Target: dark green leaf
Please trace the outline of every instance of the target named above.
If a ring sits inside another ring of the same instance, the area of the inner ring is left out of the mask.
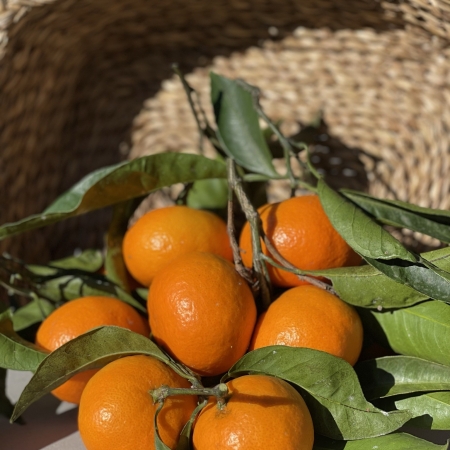
[[[126,356],[141,354],[151,356],[169,365],[182,376],[186,377],[186,373],[177,365],[148,338],[123,328],[112,326],[103,326],[92,330],[68,342],[47,356],[38,367],[34,375],[23,391],[16,405],[14,413],[11,419],[13,421],[31,404],[66,381],[74,375],[84,370],[100,368],[116,359]]]
[[[413,263],[417,262],[417,256],[410,252],[397,240],[393,237],[360,209],[328,186],[321,178],[318,182],[318,193],[323,207],[333,226],[353,249],[365,258],[384,260],[390,260],[397,259],[407,261]]]
[[[191,450],[191,445],[190,445],[193,426],[198,415],[202,409],[207,405],[208,399],[206,399],[198,405],[193,412],[188,422],[184,426],[180,435],[179,441],[177,445],[176,450]]]
[[[28,327],[37,323],[41,322],[55,309],[55,305],[48,301],[43,299],[36,298],[31,301],[14,312],[12,317],[13,327],[15,331],[20,331]]]
[[[386,340],[395,352],[405,355],[413,356],[446,365],[450,365],[450,354],[447,343],[450,338],[450,305],[442,302],[431,300],[410,307],[382,312],[368,309],[360,310],[360,315],[363,320],[364,327],[380,339]]]
[[[405,228],[423,233],[438,239],[443,242],[450,243],[450,212],[446,211],[420,207],[409,203],[393,200],[378,199],[364,193],[348,190],[341,190],[340,192],[378,220],[385,224]]]
[[[372,400],[384,397],[421,392],[432,391],[450,390],[450,367],[414,357],[398,355],[400,356],[389,356],[366,361],[359,363],[354,367],[360,381],[366,399]]]
[[[228,195],[228,185],[226,180],[222,179],[212,179],[208,180],[200,180],[194,183],[187,196],[187,205],[190,207],[200,209],[219,209],[223,208],[227,205]]]
[[[0,239],[66,219],[133,198],[140,197],[151,192],[172,184],[192,182],[200,179],[217,178],[226,178],[226,167],[224,163],[197,155],[176,153],[161,153],[136,159],[98,170],[86,176],[68,191],[62,195],[41,214],[33,215],[14,223],[9,223],[0,227]]]
[[[398,282],[412,287],[419,292],[430,298],[441,300],[446,302],[450,302],[450,274],[437,268],[432,268],[428,263],[427,266],[418,263],[414,264],[405,261],[397,260],[385,261],[365,258],[367,262],[389,277]]]
[[[347,442],[330,440],[321,436],[316,436],[314,444],[313,450],[372,450],[376,449],[381,450],[448,450],[449,446],[446,444],[440,445],[429,442],[417,437],[404,433],[395,433],[389,435]]]
[[[146,308],[125,291],[102,275],[77,269],[66,269],[47,266],[32,265],[33,272],[24,264],[19,261],[8,258],[0,257],[0,263],[6,267],[9,273],[15,275],[13,279],[20,283],[20,286],[24,285],[26,289],[30,291],[40,298],[55,302],[61,302],[91,295],[97,295],[118,298],[143,312],[146,312]]]
[[[211,72],[210,76],[211,84],[211,97],[218,129],[217,136],[224,151],[240,165],[250,171],[273,177],[279,176],[275,170],[272,161],[272,157],[259,124],[259,118],[254,106],[254,101],[250,86],[215,74]]]
[[[247,354],[228,371],[230,378],[245,374],[265,374],[275,376],[294,384],[300,388],[312,416],[316,432],[334,439],[354,440],[386,434],[399,429],[410,417],[408,411],[387,413],[376,408],[364,398],[357,376],[352,367],[346,361],[323,352],[306,348],[296,348],[284,346],[270,346],[253,351]]]
[[[35,371],[40,363],[47,355],[47,353],[42,352],[33,344],[23,339],[14,331],[11,313],[9,310],[0,315],[0,368],[24,371]]]
[[[395,405],[398,410],[408,410],[414,417],[406,424],[407,426],[437,430],[450,430],[450,392],[437,392],[408,397],[395,401]]]
[[[113,216],[106,234],[106,246],[105,269],[105,273],[108,279],[114,283],[127,293],[130,292],[128,273],[123,259],[122,246],[124,236],[128,228],[129,220],[143,198],[137,198],[116,204],[113,209]]]

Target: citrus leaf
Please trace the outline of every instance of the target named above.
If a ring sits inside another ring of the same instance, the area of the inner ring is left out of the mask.
[[[17,274],[21,276],[12,278],[23,285],[37,296],[53,302],[62,302],[86,296],[93,295],[105,296],[117,298],[129,304],[142,312],[146,313],[146,308],[118,285],[108,280],[105,276],[95,273],[88,272],[78,269],[67,269],[41,265],[32,265],[30,270],[29,266],[24,264],[19,261],[8,258],[0,257],[0,261],[7,269],[12,274]]]
[[[195,421],[197,417],[201,410],[205,407],[208,402],[207,398],[196,407],[191,416],[189,420],[182,429],[179,440],[177,445],[176,450],[191,450],[191,444],[190,446],[191,439],[191,435]]]
[[[450,338],[450,305],[439,301],[430,300],[410,307],[383,312],[366,309],[359,310],[365,328],[370,331],[381,340],[386,340],[394,351],[404,355],[413,356],[446,365],[450,365],[450,354],[447,343]]]
[[[369,265],[362,265],[364,266],[331,269],[324,271],[310,272],[324,276],[332,281],[333,287],[339,297],[346,302],[355,306],[367,308],[397,308],[406,307],[428,299],[429,297],[408,286],[397,282],[382,273],[374,267]]]
[[[0,227],[0,240],[22,232],[37,228],[133,198],[139,197],[166,186],[178,183],[192,182],[200,179],[217,178],[226,178],[226,167],[224,163],[198,155],[175,153],[160,153],[124,162],[95,171],[85,177],[51,204],[43,213],[30,216],[17,222],[5,224]]]
[[[417,256],[410,252],[397,240],[360,209],[331,188],[321,179],[318,180],[318,194],[324,209],[333,226],[345,240],[354,250],[365,258],[384,260],[398,259],[414,263],[418,260]]]
[[[48,266],[57,268],[68,269],[77,269],[89,272],[97,272],[103,265],[104,260],[101,250],[87,249],[73,256],[68,257],[50,262]],[[41,272],[44,266],[29,264],[28,267],[31,272],[38,274],[45,274]]]
[[[389,277],[398,282],[412,287],[416,290],[430,298],[441,300],[446,302],[450,302],[450,274],[428,263],[426,265],[417,263],[413,264],[400,260],[383,261],[369,258],[365,258],[367,262]]]
[[[120,327],[112,326],[104,326],[93,329],[68,342],[51,353],[41,362],[32,378],[23,391],[16,405],[11,421],[14,421],[31,404],[66,381],[74,375],[84,370],[101,368],[108,363],[125,356],[136,355],[145,355],[152,356],[167,364],[179,374],[186,377],[186,373],[181,371],[179,367],[154,343],[149,338]]]
[[[15,331],[20,331],[30,326],[40,322],[48,316],[55,309],[55,305],[48,301],[43,299],[36,298],[31,301],[25,305],[15,311],[12,317],[13,327]]]
[[[316,436],[314,444],[313,450],[372,450],[376,449],[383,450],[448,450],[450,445],[446,444],[441,445],[432,443],[406,433],[395,433],[389,435],[347,442],[339,441],[334,441],[321,436]]]
[[[415,357],[399,355],[383,357],[358,363],[355,367],[356,372],[366,399],[371,400],[398,395],[430,391],[441,391],[450,390],[450,367]]]
[[[374,267],[369,265],[362,265],[364,266],[339,268],[307,272],[313,275],[321,275],[331,280],[334,288],[339,297],[348,303],[357,306],[367,308],[400,308],[409,306],[429,299],[429,296],[421,293],[413,288],[395,281],[384,274]],[[450,247],[440,249],[420,254],[420,257],[432,263],[436,266],[447,271],[450,269]]]
[[[194,183],[187,196],[187,205],[192,208],[201,209],[219,209],[223,208],[227,205],[228,197],[228,185],[226,180],[222,179],[211,179],[207,180],[199,180]]]
[[[272,163],[272,157],[259,124],[259,118],[255,108],[250,86],[246,89],[245,84],[218,75],[210,72],[211,90],[211,99],[214,109],[215,118],[218,129],[217,136],[224,151],[241,166],[250,171],[273,177],[279,177]]]
[[[412,416],[406,411],[388,413],[376,408],[364,398],[358,379],[351,365],[345,361],[327,353],[307,348],[296,348],[284,346],[269,346],[251,352],[245,355],[229,370],[228,375],[234,377],[246,374],[264,374],[278,377],[296,385],[300,388],[312,416],[316,433],[335,439],[353,440],[377,436],[389,433],[398,429]]]
[[[417,231],[435,238],[443,242],[450,243],[450,212],[448,211],[431,209],[396,200],[377,199],[367,194],[355,191],[345,189],[340,191],[343,195],[352,201],[375,218],[385,224]]]
[[[42,352],[33,344],[23,339],[14,331],[11,312],[8,310],[0,315],[0,368],[24,371],[35,371],[40,363],[47,355],[47,353]]]
[[[395,405],[398,410],[408,410],[414,417],[406,424],[407,426],[437,430],[450,430],[450,392],[445,392],[436,392],[418,395],[405,398],[395,401]]]

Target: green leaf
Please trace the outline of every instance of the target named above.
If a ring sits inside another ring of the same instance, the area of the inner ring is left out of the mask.
[[[410,229],[433,237],[443,242],[450,243],[450,212],[448,211],[431,209],[396,200],[377,199],[367,194],[355,191],[345,189],[340,191],[343,195],[355,203],[361,208],[383,223],[389,225]]]
[[[38,297],[54,302],[61,302],[91,295],[107,296],[117,298],[129,304],[142,312],[146,313],[146,308],[123,289],[102,275],[78,269],[65,269],[48,266],[32,265],[30,270],[29,266],[11,258],[7,258],[0,256],[0,265],[6,268],[7,272],[14,276],[12,285],[15,286],[17,281],[20,287],[24,287]]]
[[[33,344],[23,339],[14,331],[11,313],[9,310],[0,315],[0,368],[24,371],[35,371],[40,363],[48,354],[41,351]]]
[[[191,435],[195,421],[197,417],[201,410],[205,407],[208,402],[207,398],[197,406],[191,415],[189,420],[182,429],[179,440],[177,445],[176,450],[191,450],[191,444],[190,446],[191,439]]]
[[[383,312],[366,309],[359,310],[365,329],[370,331],[381,340],[386,340],[394,351],[404,355],[413,356],[446,365],[450,365],[450,355],[447,344],[450,338],[450,305],[442,302],[431,300],[410,307]]]
[[[113,216],[106,234],[106,246],[105,269],[105,273],[108,279],[114,283],[126,292],[130,293],[128,273],[125,265],[123,256],[122,247],[123,239],[128,227],[129,220],[143,198],[137,198],[116,204],[113,209]]]
[[[207,180],[200,180],[195,182],[189,192],[187,198],[187,205],[192,208],[203,209],[221,209],[226,207],[228,199],[228,185],[226,180],[222,179],[211,179]]]
[[[338,268],[319,271],[311,271],[310,274],[321,275],[331,280],[334,288],[340,298],[353,305],[366,308],[397,308],[406,307],[429,299],[429,296],[421,293],[413,288],[395,281],[384,274],[374,267],[369,265],[362,266]],[[450,247],[424,253],[420,255],[422,259],[425,259],[441,269],[449,271],[450,267]]]
[[[46,318],[51,312],[55,310],[55,305],[48,301],[43,299],[35,298],[30,302],[15,311],[12,317],[13,327],[15,331],[20,331],[29,327],[30,326],[40,322]]]
[[[372,450],[376,449],[383,450],[448,450],[449,448],[448,444],[439,445],[424,440],[406,433],[395,433],[389,435],[347,442],[339,441],[334,441],[321,436],[316,436],[314,444],[313,450]]]
[[[67,269],[77,269],[89,272],[97,272],[103,266],[104,260],[102,253],[102,251],[93,249],[87,249],[76,255],[53,261],[48,264],[49,266],[58,268]],[[34,272],[34,266],[38,270],[44,266],[40,266],[28,265],[27,267],[34,273],[40,274],[38,272]]]
[[[413,288],[428,297],[450,302],[450,274],[426,260],[410,252],[398,241],[355,205],[326,185],[323,180],[319,178],[318,191],[322,205],[333,226],[353,249],[364,257],[367,262],[395,281]]]
[[[14,413],[11,419],[13,421],[31,404],[66,381],[77,373],[90,369],[97,369],[121,357],[140,354],[151,356],[167,364],[179,374],[187,378],[187,374],[153,343],[149,338],[120,327],[112,326],[102,326],[94,329],[68,342],[50,354],[41,362],[34,375],[23,391],[15,407]]]
[[[339,268],[323,271],[317,271],[316,273],[326,277],[332,281],[333,287],[339,297],[346,302],[355,306],[367,308],[397,308],[406,307],[428,299],[429,297],[408,286],[397,282],[386,276],[373,266],[367,265],[357,267]]]
[[[431,264],[413,264],[399,260],[384,261],[367,258],[365,258],[367,262],[389,277],[398,282],[412,287],[419,292],[431,298],[441,300],[446,302],[450,302],[450,275]]]
[[[408,410],[414,417],[406,424],[407,426],[437,430],[450,430],[450,392],[445,392],[437,392],[418,395],[405,398],[395,401],[395,405],[398,410]]]
[[[387,260],[398,259],[414,263],[418,260],[417,256],[407,250],[403,245],[363,212],[363,211],[332,189],[321,179],[318,180],[318,194],[324,209],[333,226],[351,247],[357,252],[365,258],[374,259]]]
[[[216,122],[218,129],[217,136],[224,151],[240,165],[247,170],[272,177],[279,177],[272,163],[272,157],[259,124],[258,114],[254,106],[252,87],[244,83],[225,78],[214,73],[210,73],[211,87],[211,100],[213,105]]]
[[[234,377],[246,374],[266,374],[283,379],[299,387],[311,413],[316,433],[335,439],[353,440],[377,436],[389,433],[398,429],[411,417],[408,411],[387,413],[376,408],[364,398],[357,376],[350,364],[343,360],[327,353],[306,348],[296,348],[284,346],[270,346],[253,351],[245,355],[229,370],[228,375]]]
[[[355,368],[364,394],[367,400],[372,400],[384,397],[421,392],[432,391],[450,390],[450,367],[414,357],[401,355],[399,356],[389,356],[366,361],[358,363]]]
[[[0,240],[19,233],[51,224],[68,218],[111,205],[133,198],[140,197],[163,187],[178,183],[192,182],[200,179],[217,178],[226,178],[226,167],[224,163],[198,155],[175,153],[160,153],[125,162],[112,166],[100,169],[86,176],[78,183],[62,195],[41,214],[33,215],[14,223],[9,223],[0,227]]]

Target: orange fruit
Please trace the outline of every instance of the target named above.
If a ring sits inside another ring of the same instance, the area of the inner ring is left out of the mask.
[[[149,291],[148,304],[150,327],[155,341],[175,358],[183,363],[200,375],[211,376],[220,374],[228,370],[247,350],[256,319],[256,308],[252,293],[246,282],[235,270],[232,264],[219,256],[210,253],[194,252],[179,257],[169,265],[159,271],[155,277]]]
[[[229,389],[230,397],[225,406],[220,410],[215,400],[211,399],[201,412],[196,421],[193,432],[193,445],[195,450],[229,450],[233,449],[246,450],[311,450],[313,446],[314,434],[312,420],[308,409],[302,397],[293,387],[283,380],[274,377],[261,375],[246,375],[226,383]]]
[[[106,325],[114,325],[129,329],[145,336],[149,336],[149,330],[147,322],[134,308],[120,300],[114,298],[98,296],[88,296],[70,301],[53,311],[41,324],[36,334],[36,343],[42,348],[50,352],[55,350],[67,342],[96,327]],[[79,403],[82,392],[87,382],[98,369],[93,369],[79,373],[51,392],[61,400],[73,403]]]
[[[295,347],[306,347],[323,351],[344,359],[352,365],[356,363],[362,348],[363,336],[363,328],[359,315],[353,307],[332,294],[313,285],[304,285],[287,290],[270,305],[267,311],[260,316],[252,338],[251,349],[256,349],[272,345],[285,345]]]
[[[325,213],[317,195],[307,195],[288,199],[279,203],[265,205],[258,209],[262,222],[264,232],[275,249],[289,262],[296,267],[303,270],[315,270],[356,265],[360,264],[361,258],[344,240],[334,228]],[[290,272],[276,268],[268,264],[268,269],[271,280],[277,286],[291,287],[306,284]],[[242,230],[239,244],[244,265],[251,268],[252,262],[251,228],[247,221]],[[263,254],[270,255],[264,243],[262,243]]]
[[[78,416],[78,426],[81,437],[88,450],[105,450],[118,449],[122,450],[155,449],[154,438],[154,416],[157,407],[148,391],[163,386],[190,388],[188,381],[182,378],[166,365],[152,357],[140,355],[115,360],[104,367],[91,378],[82,394]],[[167,397],[157,420],[158,428],[161,439],[169,448],[174,449],[177,443],[179,434],[196,406],[197,397],[190,395]]]
[[[149,286],[158,270],[165,266],[178,256],[193,251],[202,251],[217,254],[231,261],[233,257],[225,222],[220,218],[212,213],[183,206],[171,206],[150,211],[141,217],[126,233],[123,242],[123,255],[126,267],[133,277],[144,286]]]

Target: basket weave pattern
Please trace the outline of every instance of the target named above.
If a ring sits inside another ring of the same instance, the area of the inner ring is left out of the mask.
[[[0,18],[0,97],[3,105],[0,120],[0,167],[4,168],[0,188],[2,194],[1,223],[18,220],[41,210],[89,171],[125,158],[163,151],[197,151],[198,133],[181,85],[172,75],[171,64],[177,61],[191,84],[200,92],[205,108],[208,104],[208,71],[212,69],[226,76],[242,78],[263,90],[262,106],[273,120],[282,119],[285,132],[291,135],[322,113],[330,141],[316,143],[313,150],[317,163],[340,185],[361,188],[377,196],[402,199],[430,207],[449,208],[450,50],[450,3],[446,0],[419,0],[387,2],[346,0],[293,1],[257,0],[210,1],[72,0],[34,1],[5,2]],[[66,255],[77,247],[100,246],[108,212],[98,212],[2,242],[0,249],[31,262]]]

